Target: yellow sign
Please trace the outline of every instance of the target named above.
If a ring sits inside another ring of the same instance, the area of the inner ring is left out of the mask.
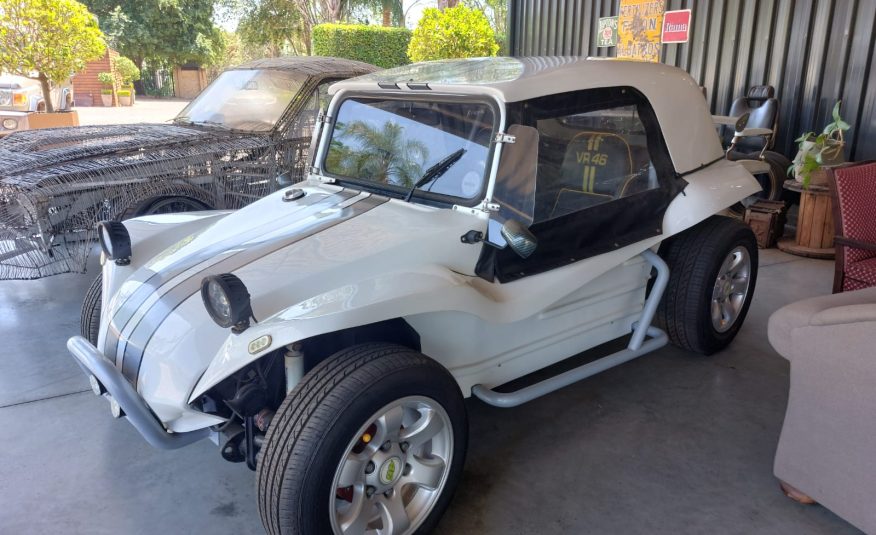
[[[661,0],[621,0],[618,23],[619,36],[617,46],[617,57],[655,62],[660,62],[661,42],[661,35],[665,2]]]

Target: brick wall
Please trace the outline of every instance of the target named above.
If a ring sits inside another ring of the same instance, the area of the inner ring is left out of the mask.
[[[103,57],[97,60],[87,63],[85,70],[73,77],[73,82],[75,101],[77,106],[101,106],[101,91],[103,86],[97,77],[99,72],[112,72],[112,59],[119,56],[117,52],[108,48]]]

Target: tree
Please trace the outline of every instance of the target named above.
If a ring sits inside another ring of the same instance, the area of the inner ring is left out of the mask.
[[[135,65],[133,61],[128,58],[123,56],[120,56],[113,59],[113,65],[115,70],[122,82],[123,86],[128,86],[133,82],[141,79],[141,73],[139,68]]]
[[[483,12],[487,18],[497,37],[498,38],[504,37],[507,33],[508,0],[463,0],[464,4],[475,9]]]
[[[448,58],[459,58],[489,56],[495,56],[499,49],[494,33],[487,19],[483,13],[459,4],[458,6],[441,10],[432,7],[424,10],[423,15],[412,35],[408,50],[409,58],[415,62]]]
[[[140,70],[146,60],[167,64],[182,64],[192,61],[207,66],[221,58],[224,50],[224,41],[221,31],[213,24],[214,6],[212,0],[83,0],[99,18],[101,27],[108,37],[110,45],[123,55],[132,59]]]
[[[62,82],[74,74],[84,69],[87,62],[99,58],[105,51],[104,37],[95,18],[85,6],[73,0],[0,0],[0,70],[29,77],[34,77],[40,81],[47,112],[54,112],[54,104],[51,99],[51,86]]]
[[[245,8],[238,27],[238,33],[242,43],[249,47],[262,49],[264,55],[275,57],[288,53],[296,54],[310,54],[310,29],[295,0],[251,0]]]

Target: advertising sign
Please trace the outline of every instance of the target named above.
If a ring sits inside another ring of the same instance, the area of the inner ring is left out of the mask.
[[[685,10],[669,11],[665,12],[663,20],[662,41],[664,44],[673,43],[688,43],[690,32],[691,12],[690,8]]]
[[[597,47],[609,47],[616,46],[618,42],[618,16],[612,17],[603,17],[598,20]]]
[[[618,23],[618,29],[619,37],[617,47],[617,57],[655,62],[659,62],[661,47],[661,33],[663,28],[664,0],[621,0]]]

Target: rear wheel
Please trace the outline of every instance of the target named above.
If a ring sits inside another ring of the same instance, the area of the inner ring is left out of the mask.
[[[102,274],[98,274],[87,290],[82,306],[81,311],[80,325],[81,335],[94,345],[97,344],[101,311],[102,287]]]
[[[670,267],[670,280],[657,311],[657,324],[666,330],[672,342],[678,346],[707,356],[726,347],[735,337],[744,321],[754,293],[758,266],[758,250],[753,232],[741,222],[726,217],[715,216],[665,242],[661,247],[660,253]]]
[[[346,349],[318,364],[287,397],[275,415],[259,456],[256,479],[260,513],[265,530],[271,534],[297,534],[328,533],[359,534],[376,530],[390,535],[432,530],[448,504],[461,473],[467,444],[467,420],[461,392],[452,376],[436,362],[406,347],[375,342]]]

